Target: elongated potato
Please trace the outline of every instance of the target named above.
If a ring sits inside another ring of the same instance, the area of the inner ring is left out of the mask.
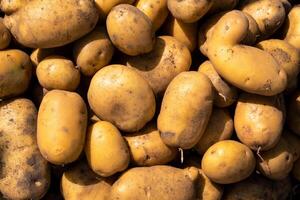
[[[174,159],[177,154],[177,149],[169,147],[163,143],[162,138],[161,140],[160,134],[156,127],[156,124],[153,122],[148,124],[141,130],[135,133],[129,134],[125,136],[125,138],[128,144],[131,155],[131,158],[134,164],[140,166],[146,166],[161,165],[166,164]]]
[[[0,10],[1,10],[6,14],[10,14],[17,11],[21,8],[23,7],[31,1],[33,0],[1,0],[0,3]]]
[[[11,35],[8,29],[4,26],[3,21],[2,17],[1,19],[0,17],[0,49],[4,49],[8,47],[10,43],[11,39]]]
[[[293,7],[289,13],[286,21],[285,28],[284,40],[286,41],[295,47],[299,49],[300,49],[300,13],[300,4],[298,4]]]
[[[203,134],[207,125],[210,116],[212,111],[213,97],[213,92],[210,80],[203,74],[196,72],[183,72],[176,76],[169,85],[163,98],[160,112],[157,121],[157,125],[161,135],[163,142],[169,146],[178,147],[185,149],[189,149],[196,145]]]
[[[119,4],[132,4],[136,1],[134,0],[95,0],[96,7],[97,7],[100,14],[99,18],[100,18],[101,21],[104,21],[109,13],[113,7]]]
[[[87,111],[86,106],[82,98],[77,93],[59,90],[52,90],[47,93],[43,99],[39,108],[37,130],[37,140],[39,148],[44,158],[53,164],[60,165],[66,164],[76,160],[82,152],[85,140],[85,135],[87,123]]]
[[[18,99],[14,99],[0,102],[0,138],[1,160],[1,168],[0,191],[6,199],[41,199],[47,191],[50,184],[50,171],[47,162],[40,153],[37,145],[36,136],[36,129],[37,111],[33,103],[27,99],[22,98]]]
[[[287,124],[290,129],[291,130],[296,134],[300,136],[300,91],[295,91],[290,97],[290,98],[287,105]]]

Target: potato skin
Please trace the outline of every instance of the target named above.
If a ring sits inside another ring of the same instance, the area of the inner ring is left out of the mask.
[[[290,130],[294,132],[296,134],[300,136],[300,91],[295,91],[290,97],[290,98],[287,105],[287,124]]]
[[[300,13],[299,15],[300,9],[300,4],[296,5],[292,8],[287,17],[287,19],[284,28],[284,40],[286,41],[295,47],[299,49],[300,49],[300,28]]]
[[[194,184],[198,176],[198,171],[195,167],[184,169],[184,170],[169,166],[159,165],[158,166],[146,167],[142,167],[132,168],[125,172],[113,185],[111,189],[111,200],[136,200],[145,199],[154,200],[158,199],[163,200],[167,200],[171,199],[176,200],[194,200],[195,198],[196,192],[194,188]]]
[[[163,142],[169,146],[175,147],[179,147],[183,149],[189,149],[196,145],[204,132],[212,111],[213,97],[213,92],[210,80],[203,74],[196,72],[182,72],[172,80],[167,89],[163,98],[160,112],[157,121],[157,125],[161,135]]]
[[[114,7],[119,4],[132,4],[136,1],[134,0],[95,0],[95,3],[97,7],[100,14],[99,18],[100,18],[101,21],[104,21],[106,18],[108,14],[111,10]]]
[[[5,24],[19,43],[27,47],[36,48],[49,48],[63,46],[78,39],[92,30],[95,26],[98,20],[98,12],[92,0],[35,0],[31,1],[19,10],[11,15],[5,16],[4,21]],[[47,20],[40,20],[45,18],[46,15]]]
[[[0,52],[0,98],[3,99],[10,97],[14,97],[24,93],[27,89],[32,76],[32,66],[28,55],[22,51],[14,49],[1,51]]]
[[[156,43],[153,50],[149,53],[133,57],[127,57],[126,62],[127,66],[133,69],[145,79],[147,80],[153,91],[156,96],[162,96],[166,89],[169,84],[175,76],[184,71],[188,71],[191,65],[192,61],[191,55],[187,48],[180,42],[173,37],[167,36],[161,36],[156,39]]]
[[[9,31],[3,23],[3,19],[1,17],[0,19],[0,50],[7,48],[9,46],[11,39],[11,35]]]
[[[120,130],[128,132],[134,132],[144,127],[145,124],[151,120],[154,115],[156,104],[154,95],[151,88],[145,80],[133,70],[123,65],[110,65],[100,69],[93,77],[88,92],[88,99],[90,107],[99,118],[112,123],[117,126]]]
[[[87,111],[86,106],[82,98],[77,93],[59,90],[51,90],[44,97],[39,108],[37,130],[37,140],[39,148],[43,157],[53,164],[60,165],[66,164],[77,160],[82,151],[84,146],[87,122]]]
[[[228,184],[238,182],[246,178],[254,171],[255,167],[255,159],[253,154],[251,150],[247,146],[236,141],[230,140],[225,140],[216,143],[209,148],[204,155],[202,159],[201,165],[204,172],[209,178],[211,180],[217,183],[224,184]]]
[[[118,172],[124,171],[128,166],[130,159],[129,150],[127,145],[124,139],[118,129],[112,124],[108,122],[104,121],[99,121],[89,126],[87,133],[87,137],[85,149],[86,156],[89,164],[94,172],[101,176],[106,177],[110,176]]]
[[[23,7],[31,1],[33,0],[1,0],[0,3],[0,10],[1,10],[6,14],[10,14],[17,11],[21,8]]]
[[[114,46],[110,40],[105,28],[103,27],[96,27],[93,31],[79,40],[75,42],[73,51],[74,59],[81,72],[86,76],[92,76],[100,69],[108,64],[111,60],[114,53]]]
[[[114,45],[122,52],[130,56],[134,56],[150,52],[154,48],[155,38],[154,31],[152,23],[148,17],[141,11],[137,8],[131,5],[125,4],[121,4],[113,8],[107,17],[106,24],[108,33],[111,40]]]
[[[161,165],[166,164],[174,159],[177,154],[177,149],[175,148],[169,147],[163,143],[162,139],[161,139],[159,131],[158,131],[155,123],[151,122],[146,125],[143,129],[135,133],[128,134],[124,137],[128,144],[131,155],[132,162],[138,166],[148,166]]]
[[[47,161],[42,156],[39,151],[36,140],[36,129],[37,111],[34,105],[29,99],[20,98],[0,102],[0,132],[1,168],[0,191],[6,199],[41,199],[47,191],[50,184],[50,170]]]

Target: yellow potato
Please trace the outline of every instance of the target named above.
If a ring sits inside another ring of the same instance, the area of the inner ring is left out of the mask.
[[[100,20],[103,21],[105,20],[108,14],[114,6],[118,5],[119,4],[132,4],[136,1],[134,0],[95,0],[96,7],[98,8],[100,15]]]
[[[292,172],[292,176],[297,180],[300,181],[300,159],[298,159],[294,164]]]
[[[290,97],[290,98],[287,104],[287,124],[288,126],[295,134],[300,135],[300,93],[299,91],[295,91]]]
[[[0,10],[1,10],[6,14],[11,14],[17,11],[21,8],[23,7],[31,1],[33,0],[1,0],[0,3]]]
[[[295,47],[299,49],[300,49],[300,13],[300,4],[296,5],[291,9],[291,10],[288,15],[285,26],[284,40],[286,41]]]
[[[9,46],[11,39],[11,35],[8,29],[7,29],[3,23],[3,19],[1,17],[0,20],[0,50],[7,48]]]

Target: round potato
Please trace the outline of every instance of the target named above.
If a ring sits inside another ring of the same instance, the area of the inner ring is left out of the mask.
[[[95,0],[96,7],[97,7],[100,14],[100,20],[103,21],[105,20],[108,14],[111,10],[114,7],[119,4],[132,4],[136,1],[134,0]]]
[[[223,140],[227,140],[231,138],[233,131],[233,120],[231,117],[229,112],[225,109],[213,108],[213,110],[207,126],[205,131],[203,135],[196,145],[195,148],[199,154],[203,155],[207,150],[209,147],[218,142]]]
[[[287,105],[287,124],[288,126],[295,134],[300,135],[300,91],[295,91],[290,97],[290,98]]]
[[[156,106],[155,98],[151,88],[145,79],[144,79],[132,69],[122,65],[111,65],[103,68],[96,73],[93,77],[88,90],[88,99],[90,107],[99,118],[112,123],[117,126],[120,130],[128,132],[134,132],[144,127],[144,125],[152,119],[154,115]]]
[[[225,140],[216,143],[209,148],[204,155],[202,159],[201,165],[204,172],[208,177],[208,178],[216,183],[225,184],[235,183],[247,178],[254,171],[255,167],[255,159],[253,154],[251,150],[247,146],[236,141],[230,140]]]
[[[86,76],[93,76],[98,70],[107,65],[111,61],[114,51],[114,47],[110,40],[104,27],[96,27],[95,30],[90,33],[79,40],[75,42],[73,51],[74,59],[81,72]]]
[[[213,99],[213,89],[210,80],[204,75],[198,72],[194,72],[182,72],[172,80],[167,89],[163,98],[160,112],[157,121],[158,130],[160,131],[161,137],[164,143],[172,147],[179,147],[183,149],[189,149],[196,145],[204,133],[206,127],[212,111]]]
[[[133,6],[126,4],[121,4],[113,8],[107,17],[106,24],[108,33],[111,40],[114,45],[122,52],[130,56],[134,56],[150,52],[154,48],[155,38],[154,31],[152,23],[148,17],[141,11],[137,8]]]
[[[140,166],[149,166],[166,164],[174,159],[177,154],[177,149],[169,147],[163,143],[162,138],[161,140],[160,134],[156,127],[156,124],[152,122],[146,125],[143,129],[138,132],[126,135],[125,138],[128,144],[131,155],[131,158],[134,164]]]
[[[17,96],[25,92],[27,89],[32,76],[32,65],[30,59],[28,55],[22,51],[15,49],[10,50],[0,51],[0,99],[5,99],[5,98]]]
[[[62,165],[76,161],[82,151],[84,146],[87,122],[87,111],[86,106],[82,98],[77,93],[59,90],[52,90],[47,93],[43,99],[39,108],[37,130],[37,140],[39,148],[44,158],[50,162],[57,165]]]
[[[1,17],[0,20],[0,50],[7,48],[9,46],[11,39],[11,35],[8,29],[7,29],[3,23],[3,19]]]
[[[1,0],[0,3],[0,10],[4,12],[5,14],[9,14],[8,15],[17,11],[21,8],[23,7],[31,1],[33,0]]]
[[[293,177],[297,180],[300,181],[300,159],[298,159],[294,164],[292,172]]]
[[[46,58],[38,64],[37,69],[36,67],[36,72],[38,80],[41,86],[48,90],[57,89],[61,90],[74,91],[78,86],[80,82],[80,74],[79,70],[75,67],[72,61],[64,57],[60,56],[51,56]]]
[[[147,80],[147,81],[153,90],[154,94],[158,96],[162,96],[166,89],[169,84],[175,76],[184,71],[188,71],[191,65],[192,60],[191,55],[189,51],[182,43],[178,42],[175,38],[168,36],[161,36],[156,39],[156,43],[154,49],[149,53],[138,56],[132,57],[128,57],[126,62],[129,67],[133,69]]]
[[[284,33],[284,40],[286,41],[295,47],[299,49],[300,49],[300,13],[300,4],[298,4],[293,7],[289,13],[286,21]]]

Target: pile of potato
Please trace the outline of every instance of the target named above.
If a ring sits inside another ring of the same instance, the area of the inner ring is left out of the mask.
[[[300,90],[298,76],[300,69],[300,4],[291,0],[89,0],[0,0],[0,199],[21,200],[37,199],[54,200],[274,200],[300,199]]]

